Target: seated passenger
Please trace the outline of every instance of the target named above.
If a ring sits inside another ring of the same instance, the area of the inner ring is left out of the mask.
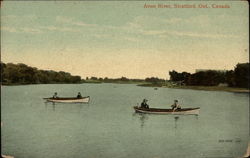
[[[82,96],[80,92],[78,92],[77,98],[82,98]]]
[[[149,104],[148,106],[147,101],[149,100],[143,99],[143,102],[141,104],[141,108],[149,108]]]
[[[53,98],[58,98],[57,93],[56,91],[53,96]]]
[[[174,104],[172,105],[171,106],[173,111],[177,110],[175,109],[179,110],[181,109],[181,107],[179,103],[178,105],[178,100],[174,100]]]

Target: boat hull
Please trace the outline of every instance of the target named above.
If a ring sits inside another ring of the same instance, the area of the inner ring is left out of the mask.
[[[147,108],[143,108],[136,106],[134,106],[135,113],[136,112],[140,113],[155,114],[165,114],[180,115],[198,115],[199,113],[200,108],[185,108],[178,110],[173,111],[172,109],[165,109],[151,108],[145,109]]]
[[[88,103],[90,101],[90,97],[88,95],[87,97],[77,98],[44,98],[47,102],[62,103]]]

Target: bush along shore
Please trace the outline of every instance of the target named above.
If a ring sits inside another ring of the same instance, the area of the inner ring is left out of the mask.
[[[81,77],[79,76],[74,76],[67,72],[60,71],[58,72],[51,70],[38,70],[37,68],[28,66],[24,64],[18,64],[8,63],[6,64],[1,62],[1,84],[4,85],[13,85],[32,84],[40,84],[59,83],[81,83]]]
[[[235,66],[234,70],[199,70],[195,73],[192,74],[187,72],[181,72],[181,73],[174,71],[175,70],[169,72],[170,77],[170,81],[160,82],[156,82],[156,81],[149,84],[141,84],[138,86],[157,87],[177,88],[184,89],[206,90],[215,91],[219,91],[238,92],[242,92],[249,93],[249,83],[250,79],[249,74],[249,63],[240,63]]]
[[[224,91],[231,92],[248,93],[250,92],[249,89],[245,88],[234,87],[222,86],[190,86],[182,85],[178,85],[172,82],[168,81],[165,82],[167,83],[159,84],[155,84],[149,83],[143,84],[139,84],[136,86],[149,87],[159,87],[166,88],[183,89],[190,89],[197,90],[214,91]]]

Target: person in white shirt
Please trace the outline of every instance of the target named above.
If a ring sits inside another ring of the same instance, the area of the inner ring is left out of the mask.
[[[177,110],[181,109],[181,107],[179,103],[178,105],[178,100],[174,100],[174,104],[172,105],[171,106],[173,111],[175,111],[177,108]]]

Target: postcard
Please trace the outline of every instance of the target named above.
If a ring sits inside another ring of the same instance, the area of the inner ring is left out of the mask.
[[[238,158],[249,157],[250,148],[249,141],[249,5],[247,1],[115,1],[90,0],[80,1],[8,1],[3,0],[1,5],[1,157],[28,158],[166,158]]]

